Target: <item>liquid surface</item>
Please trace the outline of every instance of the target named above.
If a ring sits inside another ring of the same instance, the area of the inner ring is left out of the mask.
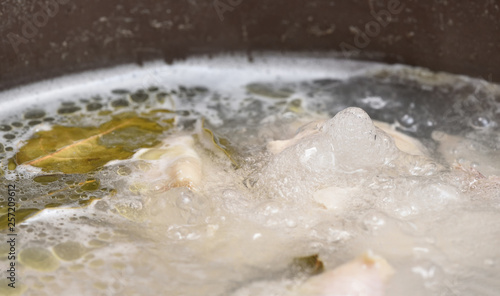
[[[1,295],[96,295],[321,295],[306,287],[314,273],[296,262],[321,262],[326,274],[368,251],[383,257],[393,270],[383,295],[495,295],[499,288],[500,198],[500,88],[482,81],[406,67],[341,61],[328,58],[290,57],[263,55],[250,64],[242,57],[195,58],[169,66],[155,63],[139,68],[131,66],[76,75],[0,94],[1,188],[15,183],[18,243],[16,293],[7,288],[7,279],[0,279]],[[413,141],[406,152],[387,134],[389,130]],[[4,273],[7,265],[7,244],[1,244],[0,270]],[[8,201],[2,196],[1,219],[6,219]]]

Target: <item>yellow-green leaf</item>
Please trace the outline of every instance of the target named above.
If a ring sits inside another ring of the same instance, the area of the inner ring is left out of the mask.
[[[165,128],[153,121],[139,117],[115,118],[114,119],[97,127],[80,127],[54,126],[51,130],[39,132],[22,147],[15,157],[17,163],[39,167],[46,171],[52,171],[70,174],[90,172],[104,165],[111,160],[130,158],[137,149],[156,145],[159,141],[158,136],[163,132]]]
[[[234,167],[238,168],[240,167],[238,162],[237,162],[233,156],[235,150],[228,139],[221,137],[217,135],[210,129],[206,127],[205,128],[205,123],[206,122],[202,121],[202,137],[208,137],[216,149],[222,152],[227,156],[234,166]]]
[[[0,230],[4,230],[10,227],[9,226],[8,222],[9,223],[8,219],[13,217],[12,214],[14,214],[15,220],[16,225],[14,226],[18,227],[18,224],[22,222],[31,216],[40,211],[39,209],[32,208],[29,208],[25,209],[16,209],[16,211],[9,216],[8,213],[1,216],[0,217]]]
[[[290,270],[294,275],[299,274],[310,275],[314,275],[324,272],[324,267],[323,262],[318,258],[320,257],[316,254],[314,255],[302,257],[294,258],[290,267]]]

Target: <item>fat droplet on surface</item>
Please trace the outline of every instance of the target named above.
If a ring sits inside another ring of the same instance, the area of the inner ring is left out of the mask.
[[[42,248],[32,247],[34,248],[28,248],[20,251],[19,256],[19,261],[24,265],[33,269],[41,271],[52,271],[56,270],[59,266],[59,262],[56,258],[49,250]]]
[[[53,247],[53,250],[56,256],[60,259],[66,261],[72,261],[76,260],[80,258],[87,252],[87,248],[80,243],[71,241],[67,241],[59,244]]]

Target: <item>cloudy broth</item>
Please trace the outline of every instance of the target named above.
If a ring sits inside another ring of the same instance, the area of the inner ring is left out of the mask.
[[[498,290],[500,227],[500,132],[500,90],[497,85],[480,80],[407,67],[337,60],[323,57],[281,56],[266,54],[249,62],[242,56],[195,58],[169,65],[154,62],[143,67],[128,66],[76,75],[0,93],[1,179],[2,189],[15,184],[16,225],[13,232],[2,225],[2,235],[17,233],[16,260],[8,260],[9,245],[0,244],[2,273],[11,261],[16,263],[16,289],[8,288],[9,279],[1,278],[0,295],[247,295],[291,295],[318,272],[304,267],[301,260],[317,255],[313,265],[321,263],[325,271],[332,270],[368,251],[384,258],[395,272],[387,282],[385,295],[494,295]],[[373,126],[367,115],[379,125],[412,139],[422,155],[411,155],[396,148],[385,134]],[[2,194],[2,224],[8,220],[9,200]],[[369,132],[378,135],[369,140],[363,137]],[[307,135],[287,142],[302,131]]]

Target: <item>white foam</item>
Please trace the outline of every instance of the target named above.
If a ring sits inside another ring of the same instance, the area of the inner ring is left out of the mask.
[[[277,54],[263,54],[255,56],[253,62],[249,62],[247,56],[240,54],[224,55],[208,58],[204,56],[195,57],[168,65],[159,61],[147,63],[141,67],[134,64],[123,65],[112,68],[95,70],[69,75],[11,89],[0,93],[0,117],[13,112],[17,112],[26,106],[34,106],[38,105],[46,107],[48,103],[57,102],[64,99],[68,100],[76,97],[86,97],[108,93],[110,89],[127,87],[131,89],[146,88],[152,86],[161,86],[168,89],[189,83],[193,86],[208,86],[223,93],[233,93],[236,85],[244,86],[248,83],[258,81],[299,81],[320,78],[344,79],[348,77],[367,70],[382,67],[378,63],[338,60],[327,57],[306,58],[302,55],[288,56]],[[240,94],[245,93],[242,87]]]

